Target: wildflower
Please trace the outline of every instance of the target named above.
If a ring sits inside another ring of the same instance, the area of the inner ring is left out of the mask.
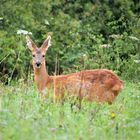
[[[82,56],[85,61],[88,57],[86,54],[83,54]]]
[[[47,21],[49,20],[45,20],[45,24],[48,25],[49,25],[51,24]]]
[[[32,33],[25,30],[19,29],[18,31],[17,29],[17,34],[20,35],[32,35]]]
[[[116,115],[113,111],[111,114],[111,118],[113,119],[117,116]]]
[[[112,46],[109,44],[105,44],[101,45],[101,48],[110,48]]]
[[[109,36],[111,38],[118,39],[123,37],[123,35],[115,34],[113,34]]]
[[[137,37],[133,36],[129,36],[129,38],[135,41],[139,41],[139,39]]]
[[[0,21],[4,20],[3,19],[3,17],[0,17]]]
[[[83,54],[83,57],[86,57],[86,54]]]
[[[138,64],[139,62],[140,64],[140,60],[134,60],[134,62]]]

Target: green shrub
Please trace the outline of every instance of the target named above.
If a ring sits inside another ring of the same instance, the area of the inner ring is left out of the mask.
[[[56,0],[52,1],[48,0],[28,1],[18,1],[14,0],[10,1],[6,1],[2,0],[0,7],[0,71],[0,80],[7,83],[16,78],[23,78],[27,79],[32,70],[30,53],[26,46],[24,35],[18,35],[17,31],[21,29],[32,32],[32,36],[31,36],[39,47],[43,41],[47,37],[48,32],[52,32],[52,47],[48,51],[46,56],[47,62],[47,67],[49,74],[54,74],[57,59],[58,69],[57,74],[73,72],[85,69],[106,68],[114,70],[118,74],[130,79],[139,79],[137,75],[140,75],[140,65],[134,61],[140,59],[140,53],[138,47],[140,42],[131,38],[138,37],[140,31],[139,27],[140,23],[137,17],[140,4],[138,1],[130,0],[120,0],[112,1],[108,0],[90,1],[81,0],[83,1],[64,0],[60,1]],[[100,47],[104,44],[108,44],[108,48]],[[120,36],[119,38],[112,38],[111,35]]]

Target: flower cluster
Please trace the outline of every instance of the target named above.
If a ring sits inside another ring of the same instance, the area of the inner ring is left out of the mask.
[[[32,33],[25,30],[19,29],[18,31],[17,29],[17,34],[20,35],[32,35]]]

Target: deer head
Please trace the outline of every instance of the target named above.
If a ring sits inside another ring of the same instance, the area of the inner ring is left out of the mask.
[[[46,52],[50,46],[51,45],[50,40],[51,42],[51,36],[49,35],[45,41],[43,43],[39,49],[28,35],[26,38],[26,40],[28,48],[31,50],[33,59],[33,66],[38,69],[41,68],[42,63],[43,64],[45,64],[45,56]]]

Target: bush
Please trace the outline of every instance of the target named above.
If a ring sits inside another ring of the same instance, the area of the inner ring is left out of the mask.
[[[140,67],[134,60],[140,59],[140,53],[138,48],[139,44],[138,36],[140,32],[139,28],[140,23],[137,17],[139,10],[140,2],[133,0],[120,0],[112,1],[108,0],[90,1],[84,1],[62,0],[61,2],[57,0],[53,1],[49,1],[41,0],[32,2],[30,1],[18,1],[14,0],[10,1],[6,1],[2,0],[0,10],[0,54],[0,81],[8,83],[13,79],[22,77],[27,79],[31,72],[32,67],[31,64],[31,57],[30,53],[26,48],[25,37],[22,35],[18,35],[17,32],[20,29],[32,32],[32,37],[39,47],[49,32],[52,32],[52,47],[48,51],[46,56],[47,58],[47,68],[49,73],[53,75],[55,68],[56,58],[58,62],[58,70],[57,74],[73,72],[85,69],[106,68],[114,70],[118,74],[130,79],[139,79]]]

